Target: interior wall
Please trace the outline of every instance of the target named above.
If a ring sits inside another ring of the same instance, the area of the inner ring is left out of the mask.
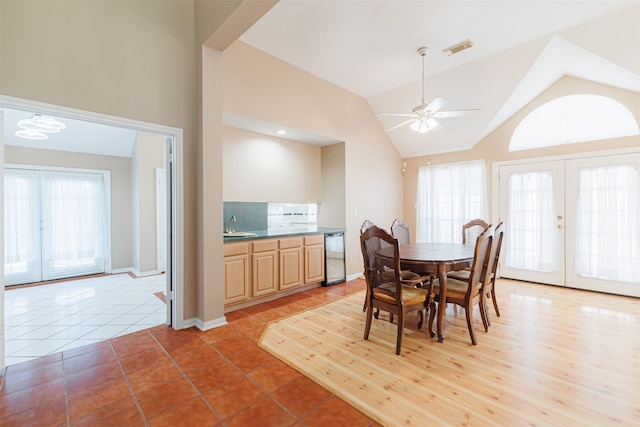
[[[345,178],[346,171],[345,154],[345,143],[338,143],[322,147],[321,152],[321,161],[322,199],[318,216],[318,224],[320,227],[333,228],[342,228],[346,227],[346,201]]]
[[[131,183],[132,177],[129,158],[124,157],[95,155],[83,153],[67,152],[55,150],[35,149],[6,145],[4,149],[6,163],[13,164],[70,168],[104,170],[110,171],[111,181],[111,247],[112,269],[117,270],[121,269],[128,270],[132,267],[132,254],[131,237],[133,233],[131,221],[132,204]]]
[[[70,0],[56,1],[0,1],[0,48],[2,55],[0,66],[0,93],[9,96],[183,129],[184,187],[179,189],[184,198],[184,317],[196,317],[197,278],[195,274],[197,257],[196,236],[196,124],[194,3],[190,1],[172,0],[158,2],[130,0],[81,2]]]
[[[158,272],[157,259],[157,244],[156,173],[156,169],[164,169],[164,136],[145,132],[138,132],[136,140],[137,150],[137,169],[138,173],[137,180],[138,187],[139,225],[136,235],[139,240],[139,247],[137,273],[141,275],[149,274]]]
[[[233,112],[298,129],[344,142],[345,174],[344,182],[346,219],[345,223],[346,271],[349,276],[362,274],[361,251],[359,245],[359,232],[362,222],[367,218],[388,229],[394,219],[402,214],[402,177],[400,173],[401,158],[382,128],[378,119],[363,98],[311,75],[306,72],[241,42],[236,42],[223,52],[224,109]]]
[[[321,175],[321,147],[280,138],[268,136],[225,126],[222,130],[223,144],[223,201],[254,202],[320,203],[322,198]]]
[[[418,170],[422,166],[462,162],[474,160],[486,160],[489,210],[492,204],[492,169],[495,162],[567,155],[623,148],[640,148],[640,136],[627,137],[593,141],[519,151],[509,152],[509,143],[514,130],[521,120],[539,106],[561,96],[585,93],[606,96],[618,101],[627,107],[640,124],[640,94],[633,92],[572,77],[565,76],[533,100],[476,145],[471,150],[409,158],[405,159],[407,163],[407,172],[404,178],[404,219],[411,226],[413,237],[415,239]]]

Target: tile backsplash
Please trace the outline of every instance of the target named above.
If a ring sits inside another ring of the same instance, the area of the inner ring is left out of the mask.
[[[227,227],[231,216],[235,216],[236,220],[231,226],[236,231],[247,231],[266,230],[268,227],[268,217],[267,213],[268,207],[268,203],[248,202],[223,202],[223,232]]]
[[[317,226],[317,219],[318,205],[314,203],[281,203],[247,202],[223,202],[223,232],[227,227],[232,216],[236,216],[236,221],[231,224],[232,228],[236,231],[249,231],[302,228],[312,226]]]

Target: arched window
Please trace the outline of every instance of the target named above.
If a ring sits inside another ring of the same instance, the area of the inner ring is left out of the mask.
[[[585,94],[577,94],[557,98],[538,107],[523,119],[515,129],[510,142],[509,151],[514,151],[581,142],[636,135],[640,134],[638,125],[632,113],[623,105],[617,101],[604,96]]]

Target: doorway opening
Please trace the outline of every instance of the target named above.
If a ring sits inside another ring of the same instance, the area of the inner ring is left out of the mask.
[[[164,265],[157,267],[153,274],[163,273],[166,283],[164,292],[166,301],[166,323],[176,329],[184,328],[182,309],[183,282],[182,199],[181,193],[176,190],[182,186],[182,130],[170,127],[47,104],[0,95],[0,123],[3,129],[0,133],[0,148],[3,154],[0,163],[0,176],[4,177],[4,167],[7,160],[4,151],[10,124],[6,120],[7,115],[17,111],[26,114],[36,113],[54,116],[62,120],[80,122],[89,127],[93,125],[114,128],[134,134],[148,133],[161,137],[163,156],[161,168],[164,176],[164,185],[157,188],[161,194],[149,201],[154,218],[162,218],[163,223],[156,225],[158,229],[163,228],[162,238],[153,243],[153,261],[162,257]],[[131,260],[131,266],[118,265],[114,266],[107,262],[106,273],[137,272],[135,266],[140,266],[140,260]],[[0,319],[4,319],[4,273],[0,289],[0,301],[2,308]],[[0,362],[4,362],[4,350],[5,336],[0,333]],[[88,147],[96,144],[92,137],[82,142]],[[68,157],[75,157],[78,150],[72,149],[66,153]],[[156,186],[156,175],[151,180],[155,190]],[[164,209],[158,212],[157,207],[164,204]],[[4,320],[0,326],[0,332],[4,331]],[[4,212],[4,192],[1,198]],[[4,226],[1,232],[4,240]],[[153,225],[154,234],[158,231]]]

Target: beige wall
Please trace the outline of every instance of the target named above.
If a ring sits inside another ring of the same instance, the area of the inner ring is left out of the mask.
[[[197,271],[197,225],[196,190],[197,186],[196,125],[196,48],[194,26],[194,2],[178,0],[156,1],[123,0],[119,1],[4,1],[0,2],[0,49],[2,56],[0,63],[0,94],[183,129],[184,163],[183,188],[179,189],[184,199],[184,260],[185,266],[184,289],[184,318],[196,317]]]
[[[157,213],[156,204],[156,169],[164,169],[164,136],[145,132],[138,132],[134,147],[134,154],[132,158],[132,168],[135,172],[132,181],[133,205],[132,220],[135,225],[132,236],[133,252],[133,266],[137,274],[143,274],[157,272],[157,231],[156,217]]]
[[[347,275],[361,274],[362,268],[359,244],[359,230],[363,220],[369,219],[388,228],[393,219],[402,215],[402,177],[400,173],[401,158],[388,138],[377,118],[363,98],[313,76],[278,59],[241,42],[236,42],[223,52],[224,109],[233,112],[332,138],[344,142],[345,174],[345,207],[347,232],[345,236]]]
[[[415,238],[416,212],[415,210],[418,172],[420,166],[460,162],[483,159],[487,161],[487,175],[489,198],[489,210],[491,210],[492,169],[495,162],[568,155],[580,153],[632,147],[636,148],[640,147],[640,137],[638,136],[587,142],[513,152],[509,152],[509,143],[514,130],[521,120],[537,107],[558,97],[574,94],[586,93],[606,96],[618,101],[628,108],[640,124],[640,94],[595,83],[572,77],[564,77],[557,82],[514,115],[470,150],[434,155],[410,158],[406,159],[407,163],[407,172],[404,178],[404,214],[405,220],[412,228],[413,238]]]
[[[322,170],[322,202],[319,209],[318,218],[318,224],[321,227],[334,228],[344,228],[346,223],[345,212],[346,214],[346,201],[345,178],[346,171],[345,154],[345,143],[339,143],[322,147],[321,154],[322,160],[321,164]]]
[[[132,204],[131,184],[132,176],[129,158],[124,157],[106,156],[50,150],[28,148],[13,146],[4,146],[5,162],[13,164],[101,170],[110,170],[111,182],[111,250],[112,266],[113,270],[132,268],[132,253],[131,238],[133,231],[131,220]]]
[[[223,141],[223,201],[250,202],[280,202],[303,203],[320,203],[322,198],[321,175],[321,147],[270,136],[262,135],[230,127],[223,127],[222,135]]]

